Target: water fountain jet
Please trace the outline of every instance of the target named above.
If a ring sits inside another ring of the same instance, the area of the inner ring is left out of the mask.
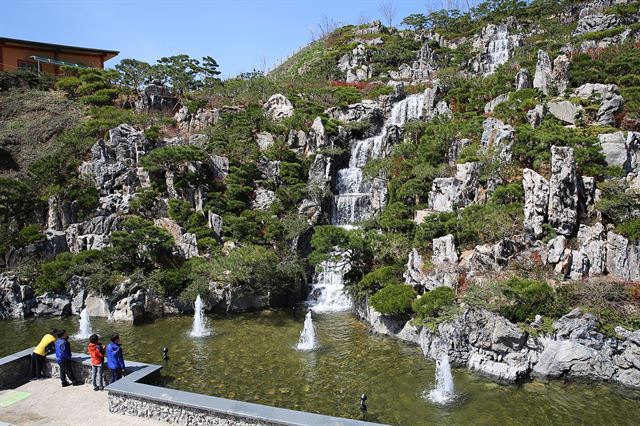
[[[299,343],[297,344],[296,349],[300,351],[309,351],[314,349],[318,346],[315,337],[315,331],[313,323],[311,310],[306,315],[303,329],[300,335]]]
[[[208,337],[211,333],[207,326],[207,320],[204,314],[204,309],[202,300],[199,294],[195,300],[194,309],[194,319],[191,333],[190,334],[191,337]]]
[[[440,359],[436,361],[436,387],[429,392],[427,396],[428,399],[433,402],[440,405],[444,405],[451,402],[455,399],[454,385],[448,355],[445,351]]]
[[[93,333],[91,328],[90,317],[88,312],[85,307],[80,314],[80,328],[78,332],[74,336],[74,338],[79,339],[88,339]]]

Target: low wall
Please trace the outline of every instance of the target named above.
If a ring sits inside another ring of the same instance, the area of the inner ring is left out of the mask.
[[[112,413],[151,418],[179,425],[200,426],[210,425],[271,426],[279,425],[296,426],[308,425],[313,426],[366,426],[372,423],[268,406],[210,396],[160,387],[152,384],[157,378],[162,366],[126,361],[127,373],[123,378],[105,388],[108,392],[109,409]],[[33,347],[0,359],[0,389],[16,388],[29,380],[30,357]],[[91,369],[89,356],[73,352],[72,359],[77,379],[89,383],[91,379]],[[47,369],[53,377],[59,377],[59,369],[54,357],[48,356]]]

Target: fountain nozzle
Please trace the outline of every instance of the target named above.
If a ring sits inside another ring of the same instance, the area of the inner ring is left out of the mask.
[[[367,411],[367,407],[366,402],[367,398],[366,394],[363,393],[360,397],[360,411],[364,413],[368,412]]]

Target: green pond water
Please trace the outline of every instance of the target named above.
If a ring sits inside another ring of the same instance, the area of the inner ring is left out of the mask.
[[[120,333],[126,359],[162,364],[162,346],[170,347],[170,360],[162,371],[162,386],[280,407],[398,425],[635,425],[640,424],[640,402],[638,395],[611,386],[535,381],[516,386],[498,385],[459,368],[452,371],[458,400],[446,408],[435,405],[422,396],[435,386],[435,363],[423,358],[419,348],[385,337],[369,333],[367,326],[349,313],[315,314],[314,320],[320,347],[314,352],[297,352],[295,348],[305,317],[301,314],[294,318],[290,311],[281,310],[208,318],[214,334],[210,337],[196,339],[188,336],[193,320],[188,317],[170,317],[134,326],[93,318],[92,329],[105,337],[114,332]],[[62,319],[33,319],[0,321],[0,357],[36,344],[47,329],[54,326],[74,333],[79,327],[78,317]],[[359,396],[367,393],[369,413],[361,415],[358,408]],[[72,350],[85,353],[86,342],[71,339]]]

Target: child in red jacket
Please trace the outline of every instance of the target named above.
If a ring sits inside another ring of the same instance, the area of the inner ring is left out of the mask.
[[[92,372],[92,383],[95,391],[102,390],[104,389],[103,374],[102,375],[105,352],[105,348],[99,341],[99,336],[96,334],[92,334],[89,339],[88,352],[91,358]]]

